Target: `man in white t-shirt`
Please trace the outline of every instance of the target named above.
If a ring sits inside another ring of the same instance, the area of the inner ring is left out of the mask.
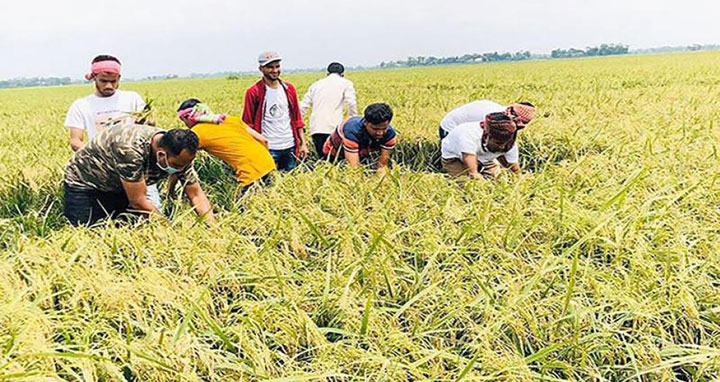
[[[87,141],[91,140],[102,131],[135,122],[132,114],[143,111],[146,105],[141,96],[135,92],[118,90],[121,74],[121,63],[117,58],[107,55],[99,55],[92,60],[91,71],[84,77],[95,84],[94,92],[88,96],[75,100],[66,115],[65,124],[70,130],[70,144],[73,151],[77,151],[85,145],[84,135],[87,135]],[[148,200],[159,208],[160,202],[157,186],[153,185],[147,188]]]
[[[281,171],[289,171],[297,166],[297,159],[304,159],[308,156],[309,151],[304,133],[304,124],[299,108],[297,93],[293,85],[280,79],[281,69],[280,70],[281,56],[276,52],[267,51],[260,54],[258,58],[259,68],[264,77],[248,89],[245,94],[243,114],[242,118],[245,123],[267,139],[269,151],[275,162],[277,169]]]
[[[327,66],[328,76],[313,83],[303,98],[300,108],[304,117],[307,113],[308,109],[312,108],[312,112],[309,120],[311,137],[317,154],[322,157],[323,147],[325,142],[335,129],[345,120],[344,111],[347,110],[347,117],[352,117],[358,115],[356,96],[353,83],[344,77],[344,66],[336,61]]]
[[[485,120],[485,116],[491,113],[504,112],[514,119],[518,128],[521,129],[531,121],[535,112],[534,106],[528,102],[522,102],[508,106],[504,106],[492,101],[486,100],[477,100],[458,107],[449,112],[442,120],[439,127],[439,136],[441,140],[444,138],[460,124],[470,122],[480,122]]]
[[[504,112],[489,113],[483,122],[468,122],[457,125],[442,141],[441,146],[442,164],[447,173],[454,177],[468,175],[474,179],[486,178],[491,179],[497,177],[500,171],[498,163],[516,173],[520,173],[519,152],[516,141],[517,127],[515,122]]]

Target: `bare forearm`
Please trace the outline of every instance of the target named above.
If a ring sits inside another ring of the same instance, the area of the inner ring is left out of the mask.
[[[158,208],[148,201],[146,197],[144,198],[135,200],[131,200],[129,204],[129,209],[140,213],[146,216],[148,216],[153,213],[161,215],[161,213]]]
[[[463,159],[462,160],[468,170],[468,174],[472,176],[474,176],[478,174],[478,168],[477,157],[473,155],[463,155]]]
[[[197,214],[201,217],[210,222],[214,221],[214,216],[211,205],[208,198],[204,193],[192,195],[192,196],[188,195],[191,204],[194,208]]]
[[[377,173],[380,175],[384,175],[387,170],[387,167],[389,163],[390,159],[391,152],[392,151],[383,149],[379,158],[377,166]]]
[[[345,159],[349,167],[358,167],[360,164],[359,154],[357,153],[353,153],[345,151]]]
[[[201,188],[199,184],[195,183],[194,184],[190,184],[185,187],[185,193],[187,196],[196,213],[207,222],[214,222],[214,216],[210,202],[203,190]]]
[[[71,147],[73,151],[77,151],[81,149],[84,145],[84,142],[80,139],[71,139],[70,142]]]

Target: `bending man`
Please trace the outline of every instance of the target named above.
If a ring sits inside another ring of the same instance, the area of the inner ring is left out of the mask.
[[[206,151],[210,154],[217,157],[233,168],[242,187],[243,193],[257,181],[267,182],[268,174],[275,170],[275,163],[267,148],[267,139],[246,125],[239,117],[222,114],[214,114],[210,108],[197,99],[192,98],[183,102],[178,109],[178,118],[198,136],[199,142],[198,148]],[[172,189],[172,185],[168,188]]]
[[[454,177],[468,175],[474,179],[479,179],[483,178],[490,179],[496,178],[500,172],[499,164],[506,167],[515,173],[520,173],[519,152],[516,142],[517,128],[515,123],[505,112],[489,113],[483,122],[477,123],[464,123],[459,125],[443,139],[441,144],[442,164],[447,173]]]
[[[350,167],[358,167],[362,158],[369,156],[370,152],[380,151],[380,156],[377,165],[377,175],[385,175],[392,151],[396,143],[396,131],[390,124],[393,114],[389,105],[382,103],[370,104],[365,110],[363,117],[358,116],[349,118],[334,130],[323,146],[323,155],[332,160],[338,158],[344,158]]]
[[[179,129],[164,131],[154,127],[142,125],[127,125],[104,131],[75,153],[66,168],[64,176],[65,185],[64,214],[73,225],[92,224],[103,218],[115,218],[122,214],[131,213],[146,216],[153,214],[161,214],[157,207],[146,199],[147,185],[153,185],[165,178],[183,183],[185,192],[197,214],[212,222],[214,218],[209,201],[199,184],[192,164],[196,154],[198,143],[197,135],[189,130]]]
[[[530,102],[522,102],[508,106],[504,106],[492,101],[486,100],[477,100],[456,108],[445,115],[440,124],[439,129],[439,137],[442,140],[460,124],[471,122],[479,122],[484,121],[486,116],[491,113],[502,112],[506,113],[509,117],[515,121],[517,129],[520,130],[530,123],[535,113],[535,107]]]

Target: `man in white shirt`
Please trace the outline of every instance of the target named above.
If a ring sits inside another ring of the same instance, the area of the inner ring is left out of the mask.
[[[470,122],[458,124],[441,142],[441,151],[443,168],[453,177],[468,175],[474,179],[488,178],[489,179],[496,178],[500,172],[498,163],[516,173],[520,173],[519,152],[516,142],[517,128],[515,121],[503,112],[489,113],[483,122]]]
[[[294,86],[290,83],[280,79],[281,69],[281,57],[277,52],[269,51],[260,54],[258,58],[259,68],[264,77],[246,90],[242,120],[250,127],[267,139],[269,151],[275,162],[278,170],[283,171],[289,171],[297,166],[297,159],[304,160],[309,153],[304,133],[304,123],[301,116],[297,94]]]
[[[463,123],[484,121],[486,116],[491,113],[500,112],[504,112],[515,119],[518,129],[524,128],[533,118],[535,111],[534,106],[528,102],[522,102],[508,106],[504,106],[492,101],[486,100],[477,100],[458,107],[449,112],[442,120],[439,127],[439,135],[441,140],[447,136],[457,126]]]
[[[116,57],[105,55],[99,55],[92,60],[90,73],[85,76],[86,79],[93,82],[95,86],[94,92],[88,96],[75,100],[66,115],[65,124],[70,130],[70,143],[72,150],[76,152],[84,146],[86,141],[84,137],[86,133],[88,142],[104,130],[118,127],[135,122],[132,114],[143,111],[146,105],[142,98],[137,92],[118,90],[121,76],[121,63]],[[153,204],[160,209],[160,201],[157,187],[153,185],[147,188],[147,198]]]
[[[333,62],[327,68],[328,76],[312,84],[301,102],[300,107],[303,117],[307,114],[308,109],[312,108],[310,119],[310,131],[317,154],[322,157],[324,143],[332,133],[345,119],[344,113],[347,109],[347,117],[352,117],[358,114],[355,90],[352,82],[344,77],[344,66],[337,62]]]

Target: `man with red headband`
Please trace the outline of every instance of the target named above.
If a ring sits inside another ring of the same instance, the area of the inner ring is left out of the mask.
[[[70,144],[73,151],[77,151],[102,131],[135,122],[132,114],[143,111],[146,105],[142,98],[137,92],[118,90],[121,76],[121,63],[117,58],[109,55],[99,55],[92,60],[90,72],[84,76],[89,81],[94,82],[94,90],[92,94],[74,101],[66,116],[65,124],[70,130]],[[159,209],[160,207],[159,193],[156,186],[152,185],[147,188],[148,200]],[[86,133],[87,140],[83,139]]]
[[[461,124],[469,122],[479,122],[485,120],[486,115],[497,112],[504,112],[515,121],[516,127],[520,130],[530,123],[535,113],[535,106],[529,102],[521,102],[508,106],[504,106],[492,101],[486,100],[477,100],[456,108],[449,112],[442,120],[439,127],[439,136],[442,141],[456,127]]]
[[[441,146],[442,164],[447,173],[454,177],[469,175],[472,179],[494,179],[500,174],[500,163],[515,173],[520,173],[519,156],[519,151],[516,143],[517,125],[515,121],[503,111],[487,114],[483,122],[473,122],[463,123],[455,127],[442,141]]]

